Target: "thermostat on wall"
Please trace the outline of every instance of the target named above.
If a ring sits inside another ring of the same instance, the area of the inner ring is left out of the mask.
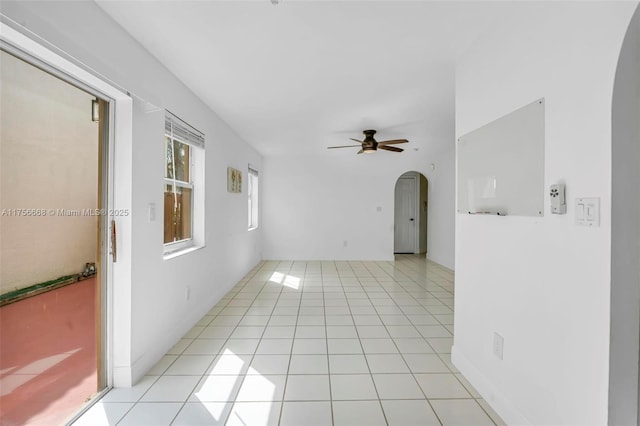
[[[550,206],[552,214],[566,214],[565,188],[565,184],[555,184],[550,186]]]

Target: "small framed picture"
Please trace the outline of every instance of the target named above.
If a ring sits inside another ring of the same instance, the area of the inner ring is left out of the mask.
[[[231,167],[228,167],[227,188],[228,192],[233,193],[242,193],[242,173],[241,171]]]

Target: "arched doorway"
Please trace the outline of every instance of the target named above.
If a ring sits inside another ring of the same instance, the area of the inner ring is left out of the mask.
[[[638,367],[640,363],[640,306],[637,302],[640,298],[640,221],[640,152],[640,81],[640,6],[633,16],[622,46],[615,77],[612,108],[612,173],[611,262],[611,308],[609,374],[609,424],[637,424],[640,419],[640,376]]]
[[[410,171],[401,175],[396,182],[395,188],[394,215],[394,253],[427,254],[427,243],[428,181],[425,176],[418,172]]]

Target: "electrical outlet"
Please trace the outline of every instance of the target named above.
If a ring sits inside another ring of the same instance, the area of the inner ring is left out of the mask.
[[[348,242],[349,241],[345,240],[343,242],[343,247],[347,247],[348,246]]]
[[[148,206],[148,218],[149,222],[154,222],[156,219],[156,207],[155,203],[149,203]]]
[[[496,332],[494,332],[493,345],[493,353],[498,359],[503,360],[503,355],[504,339],[501,335]]]

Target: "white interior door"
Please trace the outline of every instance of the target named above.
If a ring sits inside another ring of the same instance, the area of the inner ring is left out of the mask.
[[[405,178],[401,177],[396,184],[395,195],[395,225],[394,248],[394,253],[414,253],[416,248],[416,186],[417,183],[415,177]]]

